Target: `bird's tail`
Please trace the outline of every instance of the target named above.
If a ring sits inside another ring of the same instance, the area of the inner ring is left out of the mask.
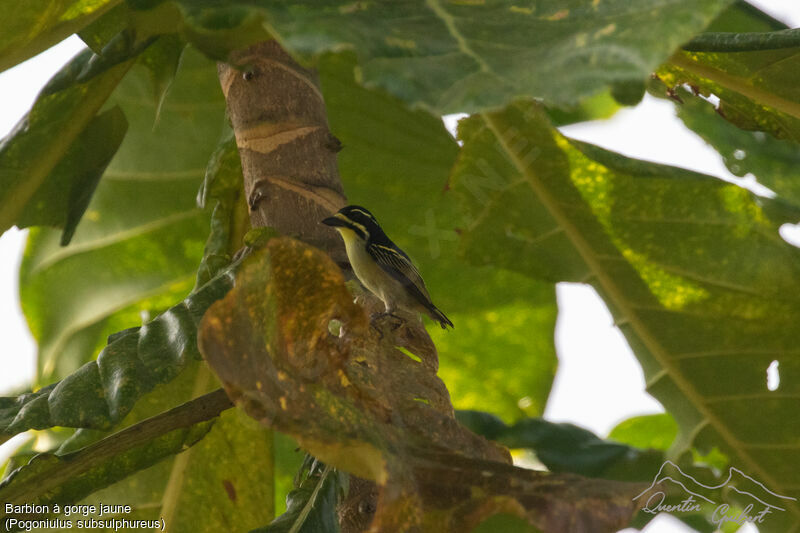
[[[453,324],[442,311],[441,312],[438,308],[431,304],[429,308],[429,311],[431,318],[439,323],[444,330],[449,326],[452,328],[455,328]]]

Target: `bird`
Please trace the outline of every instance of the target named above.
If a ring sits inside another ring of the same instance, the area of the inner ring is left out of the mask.
[[[344,241],[347,255],[354,273],[364,287],[384,302],[385,312],[379,315],[388,315],[400,318],[392,313],[398,308],[426,314],[444,329],[454,326],[444,313],[434,305],[419,271],[406,253],[390,240],[372,213],[365,208],[357,205],[348,205],[320,222],[337,230]]]

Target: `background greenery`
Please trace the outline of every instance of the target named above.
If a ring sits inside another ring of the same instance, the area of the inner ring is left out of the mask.
[[[33,451],[25,448],[8,464],[0,498],[24,495],[32,501],[113,501],[136,504],[142,517],[168,516],[171,529],[254,529],[281,512],[302,457],[288,437],[263,429],[236,409],[88,465],[80,475],[62,475],[67,456],[215,388],[216,379],[200,360],[194,340],[203,311],[230,287],[230,224],[235,202],[230,192],[241,179],[213,61],[250,42],[273,37],[300,60],[318,68],[332,132],[344,143],[338,165],[350,200],[370,207],[403,249],[428,250],[428,238],[409,223],[431,219],[444,234],[437,250],[414,256],[458,330],[446,334],[432,327],[443,379],[469,428],[514,448],[532,450],[547,468],[609,479],[650,480],[666,456],[717,475],[737,466],[780,493],[800,498],[797,343],[799,255],[777,232],[782,224],[800,220],[795,179],[800,112],[797,67],[800,39],[790,32],[777,48],[770,36],[708,33],[781,31],[782,25],[744,3],[719,0],[610,2],[406,2],[402,3],[306,2],[71,1],[18,3],[0,26],[0,68],[10,67],[77,31],[88,47],[51,80],[21,124],[0,144],[0,227],[32,227],[20,275],[23,310],[39,347],[36,392],[0,399],[0,429],[4,438],[29,429],[46,431],[57,445],[22,469]],[[670,414],[625,422],[611,434],[612,442],[540,420],[555,376],[555,282],[587,282],[602,296],[642,366],[650,391]],[[604,117],[639,100],[644,92],[672,99],[682,120],[720,152],[734,175],[752,174],[776,194],[762,197],[710,176],[634,160],[564,137],[553,126]],[[800,522],[800,509],[794,505],[771,518],[762,531],[788,531]],[[452,112],[468,112],[453,140],[439,117]],[[780,360],[781,387],[767,390],[765,368]],[[706,516],[684,517],[698,530],[711,530]],[[45,477],[60,482],[37,487]]]

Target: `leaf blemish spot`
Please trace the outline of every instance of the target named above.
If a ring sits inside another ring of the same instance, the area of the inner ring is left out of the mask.
[[[569,15],[569,10],[567,9],[563,9],[558,11],[552,15],[548,17],[546,17],[546,20],[553,21],[558,21],[568,17]]]
[[[534,13],[534,8],[527,7],[529,8],[513,5],[509,7],[509,10],[514,13],[525,14],[530,15]]]
[[[616,24],[612,23],[597,31],[596,36],[596,37],[600,37],[607,36],[615,32],[616,28]]]

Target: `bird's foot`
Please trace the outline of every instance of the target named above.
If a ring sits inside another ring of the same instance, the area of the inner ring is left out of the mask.
[[[382,331],[376,326],[376,322],[385,318],[389,317],[393,319],[391,326],[391,331],[396,331],[401,325],[405,323],[405,320],[401,317],[389,311],[384,311],[386,312],[377,313],[371,316],[370,323],[372,327],[376,329],[379,333],[382,339],[383,336]]]

